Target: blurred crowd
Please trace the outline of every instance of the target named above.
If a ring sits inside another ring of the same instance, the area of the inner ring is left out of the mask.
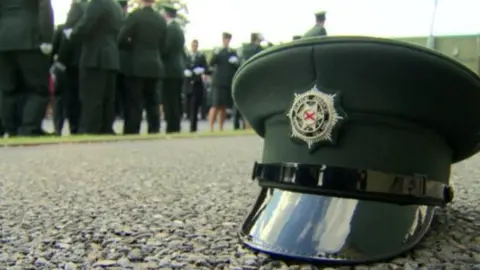
[[[0,6],[0,81],[1,94],[0,135],[17,136],[35,136],[54,135],[42,130],[42,123],[46,113],[52,118],[56,135],[61,135],[65,129],[64,124],[68,120],[69,134],[85,134],[108,135],[117,134],[112,127],[118,118],[124,121],[122,134],[139,134],[142,121],[147,123],[149,133],[159,133],[163,122],[167,133],[180,132],[182,119],[189,120],[189,132],[197,132],[199,121],[208,120],[210,131],[223,130],[225,121],[231,117],[235,130],[249,127],[233,103],[231,96],[231,87],[233,76],[241,65],[251,57],[263,50],[264,39],[260,33],[252,33],[250,41],[238,49],[231,48],[232,33],[222,33],[220,46],[207,55],[199,50],[199,40],[186,44],[182,26],[177,19],[177,8],[166,5],[157,10],[154,0],[138,0],[138,7],[129,11],[127,0],[73,0],[65,23],[54,28],[53,13],[50,0],[1,0]],[[325,14],[319,12],[315,26],[304,37],[326,35],[324,26]]]

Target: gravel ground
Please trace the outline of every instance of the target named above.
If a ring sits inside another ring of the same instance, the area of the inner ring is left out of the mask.
[[[37,269],[216,269],[322,269],[306,265],[288,265],[279,261],[273,261],[263,254],[254,254],[240,246],[236,235],[237,229],[257,193],[257,186],[248,180],[254,159],[258,158],[262,141],[254,137],[225,138],[73,145],[59,145],[23,148],[0,148],[0,168],[2,184],[0,206],[3,229],[0,257],[0,269],[22,270]],[[480,195],[480,171],[477,166],[480,157],[455,166],[454,174],[457,195],[453,204],[437,216],[432,231],[420,247],[407,256],[388,263],[359,267],[355,269],[480,269],[480,208],[478,202]]]

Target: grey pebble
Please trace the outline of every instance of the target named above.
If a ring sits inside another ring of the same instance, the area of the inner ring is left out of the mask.
[[[28,148],[4,148],[0,160],[4,188],[8,191],[0,203],[0,210],[4,219],[0,265],[6,265],[6,270],[53,269],[75,270],[86,269],[193,269],[267,270],[271,269],[292,270],[322,269],[323,268],[304,264],[288,264],[261,253],[255,253],[241,245],[237,236],[238,229],[258,192],[257,185],[248,180],[253,162],[261,156],[262,142],[255,137],[225,138],[71,145],[44,146]],[[454,203],[443,209],[438,210],[431,231],[418,247],[407,255],[390,261],[367,266],[358,266],[356,270],[366,269],[393,270],[422,270],[453,269],[460,264],[468,265],[470,269],[480,270],[480,207],[474,198],[480,198],[480,156],[454,165],[452,176],[456,194]],[[351,268],[338,266],[323,269],[346,270]],[[205,158],[206,153],[216,154]]]
[[[121,257],[123,258],[118,259],[116,263],[117,266],[118,264],[118,266],[126,268],[131,266],[132,265],[131,261],[127,258],[125,257]]]
[[[91,266],[94,267],[108,267],[115,266],[117,265],[117,261],[111,260],[101,260],[96,262]]]
[[[78,268],[76,264],[71,262],[67,262],[66,264],[65,262],[63,269],[66,270],[77,270]]]
[[[127,256],[129,260],[134,261],[142,261],[143,259],[143,255],[141,250],[137,248],[135,248],[129,252]]]
[[[405,270],[417,270],[419,266],[418,267],[418,263],[414,262],[409,262],[405,264],[404,267]]]

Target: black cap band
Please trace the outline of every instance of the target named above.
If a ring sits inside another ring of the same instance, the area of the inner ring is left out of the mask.
[[[297,192],[354,199],[371,200],[404,205],[417,205],[444,206],[453,199],[453,191],[450,187],[437,181],[431,180],[426,176],[417,174],[407,175],[390,174],[382,172],[370,170],[364,170],[336,167],[321,165],[312,165],[291,163],[277,164],[263,164],[255,163],[252,174],[252,179],[258,180],[260,187],[277,188]]]

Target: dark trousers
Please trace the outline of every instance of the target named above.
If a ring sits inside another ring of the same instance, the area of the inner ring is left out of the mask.
[[[1,113],[4,127],[7,133],[13,135],[18,134],[24,136],[44,135],[41,126],[45,115],[49,100],[49,69],[50,61],[49,57],[44,55],[38,50],[26,50],[24,51],[18,51],[0,52],[0,89],[3,95]],[[17,131],[18,113],[18,105],[20,99],[23,104],[21,115],[21,123]],[[19,77],[22,82],[20,85],[18,82]],[[23,90],[19,87],[24,85]]]
[[[1,115],[1,111],[2,97],[2,93],[0,90],[0,138],[2,138],[5,134],[6,133],[4,128],[2,119]]]
[[[65,119],[68,119],[69,123],[70,134],[77,134],[79,127],[81,113],[80,112],[79,83],[79,70],[75,67],[68,67],[65,72],[57,72],[56,77],[54,97],[54,112],[53,117],[56,134],[60,134],[63,129]]]
[[[125,81],[126,89],[125,96],[128,101],[125,108],[125,115],[124,134],[136,134],[140,133],[143,109],[145,109],[147,115],[148,129],[148,133],[159,133],[160,129],[159,98],[158,96],[157,79],[152,78],[126,77]]]
[[[245,128],[245,124],[243,121],[242,115],[236,107],[234,107],[233,114],[233,126],[234,130],[244,129]]]
[[[183,80],[179,78],[166,78],[163,83],[162,94],[162,101],[164,110],[164,114],[166,123],[166,133],[172,133],[181,131],[181,113],[182,111],[181,106],[181,102],[182,86]]]
[[[118,74],[117,75],[116,87],[115,102],[115,114],[117,117],[121,117],[125,118],[125,116],[128,100],[126,99],[127,83],[125,75],[124,75],[120,73]]]
[[[53,120],[55,132],[60,135],[62,132],[64,124],[64,121],[66,117],[66,92],[68,91],[67,86],[67,81],[66,74],[63,72],[57,71],[55,75],[55,83],[53,101]]]
[[[66,95],[66,116],[69,122],[70,134],[78,134],[79,130],[81,115],[81,106],[79,90],[79,71],[78,67],[69,67],[66,71],[67,92]]]
[[[81,68],[80,71],[79,93],[80,91],[81,112],[80,133],[91,134],[114,134],[113,127],[115,119],[114,107],[115,89],[116,74],[114,71],[89,68]]]
[[[208,119],[207,118],[208,112],[209,112],[208,97],[207,91],[205,89],[200,111],[201,119],[204,120]]]
[[[187,107],[190,123],[190,131],[192,132],[196,132],[198,128],[198,115],[200,111],[203,101],[204,94],[205,90],[202,82],[196,82],[191,85],[191,90],[187,95]]]

